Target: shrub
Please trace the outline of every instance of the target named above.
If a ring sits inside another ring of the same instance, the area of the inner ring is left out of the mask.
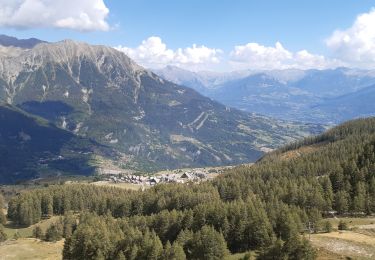
[[[327,220],[326,222],[325,220],[324,227],[324,232],[328,233],[332,232],[332,226],[331,222]]]
[[[43,237],[43,232],[40,226],[35,226],[35,228],[33,230],[33,237],[35,238],[42,239]]]
[[[340,221],[338,225],[338,230],[348,230],[348,225],[345,221],[341,220]]]
[[[55,242],[61,240],[63,236],[63,228],[61,224],[62,223],[53,223],[55,224],[51,224],[51,226],[46,230],[45,239],[46,241]]]

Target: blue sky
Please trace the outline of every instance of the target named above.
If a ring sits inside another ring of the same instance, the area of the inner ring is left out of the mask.
[[[356,0],[279,1],[221,0],[127,0],[123,1],[105,0],[54,0],[15,1],[5,1],[0,10],[8,5],[14,11],[0,19],[1,33],[12,35],[21,38],[37,37],[51,42],[67,38],[116,47],[124,51],[145,66],[156,67],[170,64],[196,70],[203,69],[224,70],[249,68],[261,69],[265,67],[280,68],[297,67],[295,68],[347,66],[366,67],[374,65],[355,60],[355,62],[340,58],[349,54],[354,50],[348,50],[343,54],[343,48],[349,48],[342,35],[333,49],[327,43],[337,29],[349,34],[350,28],[354,26],[358,15],[369,14],[375,5],[374,1]],[[302,49],[315,56],[315,61],[309,60],[307,64],[301,65],[301,60],[295,61],[300,56]],[[159,38],[153,38],[144,45],[146,49],[158,45],[153,52],[147,54],[140,44],[152,36]],[[60,20],[51,18],[39,19],[46,12],[57,12]],[[22,19],[16,15],[29,2],[39,3],[27,7],[27,15],[22,15]],[[89,20],[83,27],[80,18],[74,19],[82,13],[88,14]],[[91,9],[94,4],[99,4],[99,12]],[[369,35],[367,41],[375,41],[374,35]],[[361,48],[354,41],[351,48]],[[234,46],[245,46],[236,52]],[[260,67],[254,65],[261,58]],[[160,47],[164,44],[166,49],[160,51]],[[58,2],[63,4],[57,8]],[[272,58],[278,55],[278,60]],[[371,25],[367,24],[371,32]],[[354,31],[350,36],[356,35]],[[361,55],[366,58],[366,53]],[[200,49],[203,45],[206,49]],[[181,53],[177,53],[180,47]],[[276,47],[278,41],[280,46]]]
[[[175,48],[192,45],[194,43],[229,50],[235,45],[242,44],[253,41],[266,45],[270,45],[280,41],[291,49],[296,50],[306,48],[312,51],[324,51],[324,45],[323,40],[331,34],[333,30],[350,26],[358,14],[367,12],[375,5],[374,1],[342,0],[293,1],[289,0],[258,1],[244,0],[213,0],[167,1],[136,0],[132,1],[107,1],[109,9],[113,9],[113,20],[120,22],[121,34],[113,38],[111,44],[127,44],[134,47],[142,40],[152,35],[160,36],[171,48]]]

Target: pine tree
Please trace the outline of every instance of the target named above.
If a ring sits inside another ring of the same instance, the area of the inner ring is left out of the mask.
[[[46,241],[55,242],[61,240],[63,236],[63,228],[61,224],[62,223],[57,222],[52,224],[51,224],[49,228],[46,230],[45,239]]]
[[[328,233],[332,232],[332,226],[331,222],[327,220],[327,221],[324,222],[324,232]]]
[[[229,253],[228,251],[226,242],[222,234],[218,232],[212,227],[208,226],[204,226],[201,230],[194,234],[192,242],[191,251],[191,258],[196,259],[222,259]]]
[[[282,260],[283,259],[287,259],[287,257],[284,251],[283,250],[283,245],[284,243],[279,237],[271,246],[264,248],[261,250],[257,258],[259,260],[274,260],[278,259]]]
[[[334,199],[334,194],[333,192],[331,180],[327,177],[326,177],[322,179],[322,184],[324,203],[324,210],[328,211],[333,209],[332,208]]]
[[[302,260],[300,259],[309,260],[315,260],[316,258],[316,252],[307,239],[303,238],[304,239],[299,239],[296,241],[291,242],[294,244],[293,249],[293,250],[288,252],[288,259],[293,260]]]
[[[76,219],[73,214],[69,213],[67,214],[65,214],[62,223],[63,221],[63,237],[66,238],[71,236],[73,232],[76,227]]]
[[[121,250],[117,255],[116,258],[116,260],[126,260],[125,256]]]
[[[41,207],[42,215],[48,217],[52,216],[53,214],[53,205],[52,196],[51,198],[50,194],[46,193],[45,195],[44,193],[41,199]]]
[[[344,191],[338,191],[335,195],[335,203],[334,201],[335,209],[339,212],[337,213],[342,214],[348,212],[349,206],[348,199],[349,195]]]
[[[167,242],[164,249],[163,259],[168,260],[185,260],[186,258],[186,256],[184,252],[183,247],[176,242],[171,246],[170,242],[168,240]]]
[[[151,231],[151,232],[147,230],[143,236],[143,240],[141,246],[142,250],[140,252],[141,254],[140,258],[143,259],[157,260],[157,259],[161,258],[161,257],[163,253],[163,247],[161,242],[159,238],[154,231]]]
[[[375,176],[371,177],[370,181],[368,187],[369,185],[369,193],[367,198],[368,200],[368,209],[370,214],[375,212]]]
[[[40,226],[38,225],[34,227],[33,232],[33,237],[35,238],[42,239],[44,235],[43,236],[43,232]]]
[[[296,226],[292,216],[287,210],[285,207],[280,213],[276,221],[275,233],[277,234],[277,237],[282,239],[282,240],[286,241],[298,234],[297,226]]]
[[[355,195],[353,199],[353,205],[352,207],[354,212],[358,213],[361,212],[365,212],[366,210],[366,199],[367,195],[366,194],[366,190],[365,183],[363,182],[358,182],[355,187]]]

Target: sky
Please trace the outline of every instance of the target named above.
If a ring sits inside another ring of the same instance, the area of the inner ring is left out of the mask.
[[[375,2],[364,0],[319,0],[309,1],[285,0],[117,0],[0,0],[0,33],[22,38],[33,37],[48,41],[58,41],[66,38],[96,44],[108,45],[124,52],[143,66],[153,69],[171,65],[194,71],[202,70],[223,71],[250,69],[322,69],[340,67],[352,67],[370,69],[375,67]]]

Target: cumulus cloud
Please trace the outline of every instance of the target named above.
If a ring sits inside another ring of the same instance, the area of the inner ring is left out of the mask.
[[[158,68],[168,65],[175,65],[192,70],[207,69],[212,70],[214,65],[222,69],[253,69],[257,70],[286,69],[290,68],[303,69],[324,69],[340,67],[355,67],[369,69],[373,69],[375,65],[375,8],[368,12],[358,15],[353,24],[349,28],[334,31],[330,37],[326,40],[327,52],[327,56],[312,53],[304,49],[297,51],[291,51],[284,47],[280,42],[276,42],[274,46],[265,46],[255,42],[234,46],[232,50],[228,54],[224,54],[220,49],[213,49],[203,46],[194,45],[188,48],[172,50],[167,48],[166,44],[158,37],[151,37],[143,41],[141,45],[135,48],[130,48],[118,46],[118,48],[143,65],[152,68]]]
[[[323,69],[332,67],[336,67],[342,63],[337,60],[329,60],[324,57],[325,56],[312,54],[305,50],[294,52],[287,50],[280,42],[276,42],[275,46],[264,46],[257,43],[249,43],[245,45],[241,45],[235,46],[233,51],[230,54],[230,64],[237,69],[286,69],[290,68],[307,69],[315,68],[316,69]]]
[[[161,68],[167,65],[173,65],[193,70],[206,69],[211,66],[220,62],[220,54],[223,52],[219,49],[209,48],[203,45],[199,46],[193,43],[193,46],[185,48],[179,48],[175,50],[169,49],[160,37],[152,36],[145,40],[136,48],[131,48],[123,46],[117,46],[116,49],[122,51],[143,66],[150,68]]]
[[[21,28],[50,27],[61,28],[65,28],[84,31],[99,30],[107,31],[110,27],[106,21],[109,11],[103,0],[11,0],[0,0],[0,26],[6,27]]]
[[[326,41],[327,46],[332,50],[334,56],[344,61],[353,66],[368,68],[375,66],[375,9],[372,9],[370,12],[361,14],[358,16],[351,27],[344,30],[336,30]]]

